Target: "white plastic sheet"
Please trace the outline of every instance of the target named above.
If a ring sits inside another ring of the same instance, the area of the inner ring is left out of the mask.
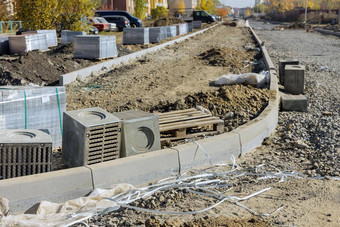
[[[46,201],[42,201],[34,214],[9,215],[2,218],[0,222],[0,226],[9,227],[9,226],[32,227],[66,226],[69,226],[82,220],[86,220],[100,211],[104,209],[111,208],[117,206],[115,201],[105,199],[133,189],[134,187],[129,184],[119,184],[109,190],[101,189],[96,189],[87,197],[83,197],[65,202],[66,203],[55,203]]]
[[[254,73],[236,74],[230,74],[224,75],[218,78],[211,81],[214,85],[226,85],[245,84],[250,85],[258,87],[262,87],[269,82],[270,79],[269,74],[267,71],[263,71],[259,73],[261,74]]]

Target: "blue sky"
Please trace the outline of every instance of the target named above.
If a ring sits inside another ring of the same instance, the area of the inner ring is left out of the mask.
[[[221,3],[228,6],[237,7],[239,8],[248,7],[248,6],[253,7],[255,2],[255,0],[220,0]]]

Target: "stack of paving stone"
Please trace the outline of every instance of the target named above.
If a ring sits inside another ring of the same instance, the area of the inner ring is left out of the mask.
[[[9,45],[8,36],[0,36],[0,55],[7,54],[9,54]]]
[[[25,34],[27,35],[10,36],[9,39],[9,46],[10,52],[11,54],[28,52],[31,51],[35,50],[39,50],[43,51],[48,49],[47,39],[45,34],[35,34],[29,35]]]
[[[189,32],[193,32],[193,24],[191,23],[187,23],[187,31]]]
[[[281,85],[284,86],[284,91],[280,91],[281,103],[281,107],[283,111],[294,111],[307,112],[307,108],[308,102],[307,98],[303,95],[304,91],[305,82],[304,84],[305,71],[305,67],[302,65],[300,65],[298,60],[279,60],[279,80]]]
[[[149,39],[150,43],[157,43],[167,38],[167,31],[166,27],[150,27],[149,30]]]
[[[149,28],[124,28],[123,33],[123,43],[124,45],[128,45],[133,44],[131,45],[138,44],[148,44],[149,42]]]
[[[169,38],[173,37],[177,35],[177,30],[176,26],[166,26],[167,32],[167,38]]]
[[[78,31],[62,30],[61,33],[61,44],[63,44],[72,43],[74,38],[74,36],[79,35],[86,35],[86,32]]]
[[[178,24],[177,26],[176,24],[177,31],[177,35],[183,35],[187,33],[188,33],[188,28],[187,24]]]
[[[2,86],[0,89],[0,130],[5,129],[48,129],[52,137],[54,147],[61,146],[62,142],[62,120],[63,114],[66,110],[66,94],[65,87],[61,86],[55,87],[48,87],[50,86],[43,87],[21,86]]]
[[[44,34],[46,35],[47,43],[48,47],[55,46],[57,46],[58,45],[57,36],[56,30],[37,30],[37,34]]]
[[[193,29],[201,29],[202,27],[202,21],[192,21],[193,27]]]
[[[74,58],[97,59],[102,59],[116,57],[118,56],[118,52],[116,44],[116,36],[91,35],[82,35],[78,36],[74,36]]]

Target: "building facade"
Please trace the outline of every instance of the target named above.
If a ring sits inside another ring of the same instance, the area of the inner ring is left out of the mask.
[[[168,4],[169,6],[169,10],[173,13],[188,14],[188,15],[192,14],[193,10],[199,5],[199,0],[169,0]]]
[[[103,10],[120,10],[129,12],[131,14],[135,13],[134,12],[134,1],[132,0],[102,0],[101,3],[100,9]]]
[[[149,15],[151,15],[151,10],[157,7],[158,6],[162,6],[166,8],[168,8],[168,0],[147,0],[146,9],[146,13]]]

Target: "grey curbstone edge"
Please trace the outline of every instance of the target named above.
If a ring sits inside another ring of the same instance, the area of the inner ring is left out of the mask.
[[[336,36],[339,37],[340,37],[340,32],[328,31],[329,30],[319,29],[315,29],[313,30],[323,34]]]
[[[217,24],[210,27],[179,38],[167,42],[144,50],[140,51],[127,55],[111,60],[110,60],[72,72],[64,74],[59,77],[59,85],[66,85],[71,83],[79,78],[83,78],[87,77],[91,75],[100,75],[105,73],[114,68],[114,66],[127,63],[143,56],[149,53],[151,53],[176,43],[184,41],[192,37],[202,33],[217,26]]]
[[[140,185],[179,173],[189,169],[192,167],[206,166],[210,165],[210,161],[214,164],[229,161],[231,160],[232,154],[236,159],[240,154],[240,147],[239,138],[236,133],[227,133],[216,136],[207,138],[196,142],[182,145],[172,148],[146,153],[142,155],[128,157],[111,161],[104,163],[88,166],[92,171],[94,183],[94,187],[109,187],[113,184],[120,183],[129,183],[135,185]],[[198,143],[202,148],[198,148]]]
[[[90,192],[95,187],[109,187],[114,184],[119,183],[130,183],[134,185],[141,185],[190,169],[192,166],[197,168],[210,165],[210,161],[214,164],[230,161],[232,156],[237,157],[246,153],[261,144],[264,138],[269,136],[275,129],[278,119],[278,87],[276,70],[273,68],[269,70],[271,79],[270,84],[270,90],[274,93],[268,105],[259,117],[236,129],[231,132],[196,141],[204,150],[204,152],[199,148],[196,154],[197,144],[193,143],[184,144],[170,149],[165,149],[130,157],[115,160],[85,167],[81,167],[23,177],[4,180],[0,181],[0,196],[4,197],[10,200],[10,207],[12,211],[18,212],[23,211],[42,200],[49,200],[55,202],[61,202],[83,196]],[[261,42],[251,28],[252,33],[259,44]],[[266,59],[266,64],[273,67],[271,60]],[[270,55],[264,55],[265,59]],[[263,50],[267,51],[262,45]],[[194,156],[196,157],[193,163]]]
[[[9,179],[0,181],[0,196],[7,198],[9,201],[10,210],[14,211],[24,211],[42,200],[48,200],[54,202],[58,202],[83,196],[87,194],[93,190],[93,184],[90,169],[85,167],[77,167],[79,168],[68,169],[57,171],[40,174]]]

